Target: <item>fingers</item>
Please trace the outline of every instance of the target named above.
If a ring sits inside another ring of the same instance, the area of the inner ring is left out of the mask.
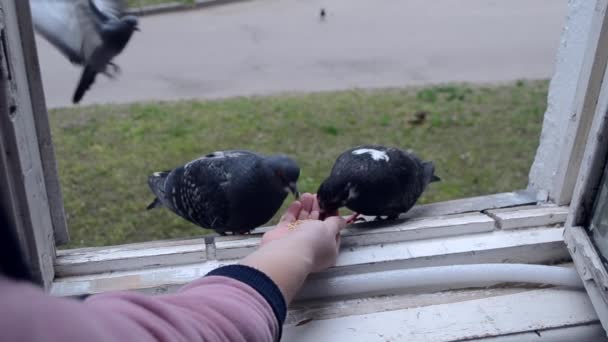
[[[341,234],[337,234],[336,237],[336,253],[339,254],[340,247],[341,241]]]
[[[341,229],[345,228],[347,224],[345,220],[342,217],[338,216],[333,216],[328,218],[324,221],[329,229],[333,232],[331,233],[338,235]]]
[[[310,219],[314,220],[318,220],[320,216],[320,209],[318,200],[316,195],[314,195],[312,210],[310,214]]]
[[[358,213],[353,213],[346,221],[347,224],[350,224],[355,223],[357,218],[358,218],[360,214]]]
[[[301,195],[300,200],[302,202],[302,206],[303,210],[308,211],[306,212],[311,212],[313,207],[313,203],[315,202],[315,196],[309,193],[305,193]]]
[[[302,203],[302,208],[299,214],[298,219],[301,220],[311,219],[310,215],[315,201],[315,196],[309,193],[304,193],[306,194],[301,195],[300,200]]]
[[[287,209],[284,215],[281,217],[280,222],[285,222],[287,223],[294,222],[298,217],[301,212],[302,207],[302,203],[299,201],[294,201]]]
[[[300,196],[300,200],[293,202],[288,208],[285,214],[281,217],[280,222],[285,222],[289,223],[298,220],[309,220],[307,219],[316,220],[321,219],[325,217],[331,216],[338,215],[337,211],[330,213],[330,215],[324,215],[321,218],[320,207],[316,195],[305,193]]]

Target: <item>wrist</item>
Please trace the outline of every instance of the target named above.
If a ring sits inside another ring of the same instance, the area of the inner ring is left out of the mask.
[[[315,260],[314,253],[311,248],[307,248],[301,241],[274,241],[260,247],[257,252],[258,252],[262,255],[266,255],[274,260],[287,263],[307,274],[312,272],[315,266]]]
[[[255,268],[269,276],[277,285],[281,291],[287,303],[291,302],[309,274],[314,270],[314,259],[300,247],[292,246],[284,241],[279,243],[269,242],[242,260],[240,264]]]

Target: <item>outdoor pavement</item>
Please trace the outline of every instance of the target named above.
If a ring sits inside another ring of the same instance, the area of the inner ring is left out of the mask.
[[[140,26],[142,31],[136,33],[126,50],[116,61],[124,72],[112,81],[101,75],[86,96],[82,104],[192,98],[218,98],[242,95],[256,95],[290,91],[316,91],[341,89],[406,86],[453,81],[492,82],[551,77],[556,53],[567,8],[567,0],[252,0],[190,11],[143,17]],[[38,36],[38,50],[48,107],[71,106],[70,100],[80,74],[80,68],[74,66]],[[327,16],[323,22],[318,15],[321,8],[326,8]]]

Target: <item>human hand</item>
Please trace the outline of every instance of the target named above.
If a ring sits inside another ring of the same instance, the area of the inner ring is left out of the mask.
[[[288,208],[276,228],[264,234],[262,241],[262,247],[273,243],[278,249],[281,244],[297,255],[309,259],[312,272],[318,272],[335,265],[340,246],[340,230],[346,226],[346,222],[341,216],[331,216],[323,220],[319,220],[320,211],[317,196],[307,193],[301,196],[299,201],[294,201]]]

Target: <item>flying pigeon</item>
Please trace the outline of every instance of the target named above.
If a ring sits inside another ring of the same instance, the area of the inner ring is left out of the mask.
[[[224,236],[226,232],[245,233],[268,222],[279,209],[290,191],[298,199],[297,182],[301,170],[294,160],[282,155],[263,156],[253,152],[241,150],[229,150],[212,153],[169,171],[155,173],[148,178],[148,185],[156,197],[147,209],[164,206],[187,220],[204,228],[210,228]]]
[[[72,99],[73,103],[79,103],[85,93],[93,84],[98,73],[103,73],[112,79],[121,69],[111,61],[124,50],[134,31],[139,30],[136,16],[124,15],[126,4],[125,0],[30,0],[33,23],[36,30],[40,34],[53,45],[73,63],[84,67],[82,74]],[[108,65],[113,68],[114,73],[109,72]]]
[[[411,208],[422,194],[429,183],[441,180],[434,173],[434,163],[422,161],[413,154],[396,148],[377,145],[362,145],[346,151],[337,158],[330,175],[321,185],[318,191],[319,204],[322,212],[331,212],[345,206],[356,213],[353,219],[360,214],[375,216],[377,220],[386,215],[388,219],[394,219]]]

